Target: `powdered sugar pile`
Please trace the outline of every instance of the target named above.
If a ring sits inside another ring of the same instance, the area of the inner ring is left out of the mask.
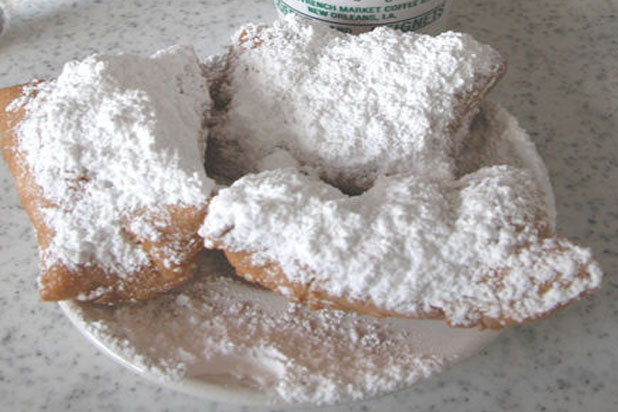
[[[104,269],[121,273],[130,273],[145,263],[147,258],[144,251],[134,243],[127,241],[123,220],[132,221],[131,229],[140,238],[157,241],[157,228],[146,219],[132,219],[131,214],[144,210],[157,211],[169,205],[202,205],[215,185],[202,168],[206,137],[202,124],[210,105],[207,81],[192,48],[176,47],[145,58],[129,55],[108,56],[94,55],[80,62],[68,63],[57,80],[46,82],[36,87],[36,96],[26,103],[26,118],[19,124],[18,134],[21,149],[37,184],[42,188],[45,198],[57,207],[44,210],[46,222],[54,231],[53,241],[44,252],[46,264],[62,263],[70,268],[95,262]]]
[[[206,238],[207,247],[218,241],[227,250],[252,252],[256,265],[277,261],[291,283],[305,285],[333,297],[363,302],[367,300],[377,307],[408,316],[421,316],[441,311],[452,325],[473,326],[485,319],[497,320],[501,323],[516,322],[539,317],[599,285],[602,273],[588,250],[577,247],[565,240],[546,238],[551,226],[548,217],[547,199],[531,173],[523,169],[503,164],[496,156],[509,150],[498,149],[492,158],[486,157],[491,151],[462,156],[461,161],[478,162],[484,158],[487,165],[463,165],[462,170],[479,167],[458,179],[433,180],[422,174],[406,174],[379,178],[371,189],[356,197],[349,197],[311,174],[307,175],[295,169],[282,169],[246,176],[218,193],[211,203],[201,234]],[[495,147],[511,145],[509,133],[522,133],[514,122],[489,121],[497,130],[480,123]]]
[[[222,151],[229,161],[236,161],[250,171],[257,171],[261,159],[276,150],[285,149],[302,164],[318,167],[321,175],[329,181],[357,188],[368,188],[378,175],[410,171],[428,173],[436,177],[452,176],[454,171],[453,158],[459,144],[451,135],[462,136],[466,130],[466,96],[474,96],[493,83],[504,66],[500,55],[489,46],[478,43],[470,35],[449,32],[433,37],[380,28],[358,36],[345,35],[323,27],[315,27],[291,15],[267,27],[249,25],[244,27],[231,62],[232,67],[227,84],[222,90],[231,99],[212,133],[228,149]],[[242,153],[234,152],[238,146]]]

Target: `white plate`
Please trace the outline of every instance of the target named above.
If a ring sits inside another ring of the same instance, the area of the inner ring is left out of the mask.
[[[138,304],[113,308],[85,303],[65,302],[59,304],[75,325],[102,350],[124,365],[146,377],[183,392],[229,403],[246,404],[330,404],[378,396],[402,389],[438,373],[473,354],[497,337],[498,332],[450,328],[442,321],[420,321],[367,317],[327,310],[312,312],[301,306],[289,304],[281,297],[238,279],[220,253],[207,251],[200,273],[192,282],[175,290]],[[526,133],[521,130],[512,116],[488,102],[485,107],[508,133],[495,133],[498,161],[524,167],[532,172],[547,195],[547,208],[551,221],[556,220],[553,196],[545,167]]]

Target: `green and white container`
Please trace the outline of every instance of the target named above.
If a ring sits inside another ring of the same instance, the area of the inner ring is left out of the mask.
[[[384,25],[406,31],[417,31],[435,34],[443,31],[451,0],[322,0],[275,0],[275,4],[281,14],[294,13],[313,21],[323,23],[342,31],[350,33],[359,33],[368,31],[377,26]]]

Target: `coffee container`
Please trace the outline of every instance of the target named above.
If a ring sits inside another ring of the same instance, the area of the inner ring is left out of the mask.
[[[312,21],[325,24],[344,32],[351,33],[359,33],[371,30],[375,27],[384,25],[404,31],[416,31],[435,34],[444,30],[447,15],[451,0],[323,0],[275,0],[275,4],[280,14],[288,14],[293,13]]]

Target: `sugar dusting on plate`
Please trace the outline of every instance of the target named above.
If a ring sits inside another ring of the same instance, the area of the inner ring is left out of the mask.
[[[92,338],[139,371],[159,381],[182,383],[182,379],[204,384],[204,395],[208,395],[209,386],[239,388],[258,394],[263,403],[328,404],[377,396],[408,387],[417,381],[436,374],[462,357],[473,352],[495,337],[498,333],[448,328],[443,322],[427,322],[367,317],[335,311],[310,311],[298,305],[287,303],[283,298],[236,278],[222,256],[215,252],[207,252],[201,272],[193,282],[173,291],[136,305],[111,308],[88,304],[64,302],[63,306],[75,323]]]

